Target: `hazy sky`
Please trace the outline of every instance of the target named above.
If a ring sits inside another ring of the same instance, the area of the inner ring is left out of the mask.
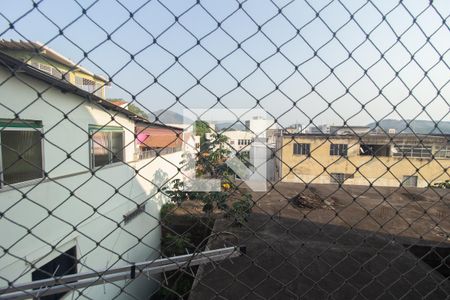
[[[363,124],[384,118],[449,120],[450,78],[450,37],[449,24],[450,6],[447,0],[428,1],[414,0],[397,2],[388,0],[370,1],[349,0],[343,1],[300,0],[286,1],[251,0],[247,1],[225,0],[158,0],[128,1],[102,0],[98,1],[42,0],[33,11],[33,1],[2,1],[0,8],[0,38],[27,39],[41,42],[97,73],[110,76],[114,83],[108,91],[108,97],[120,97],[130,101],[133,95],[147,110],[167,109],[182,111],[176,97],[187,107],[202,108],[213,106],[218,101],[229,108],[247,108],[257,105],[279,119],[279,123],[285,125],[296,122],[333,123],[338,124],[345,120],[353,124]],[[10,22],[14,23],[14,28],[10,30]]]

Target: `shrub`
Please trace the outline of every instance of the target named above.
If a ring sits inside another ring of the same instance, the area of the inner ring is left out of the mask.
[[[184,181],[183,183],[180,179],[176,179],[172,181],[171,181],[170,185],[162,188],[162,192],[169,197],[170,197],[171,201],[172,201],[179,205],[184,201],[188,199],[188,194],[184,189]]]
[[[190,237],[191,237],[189,233],[183,234],[182,235],[167,233],[162,239],[162,247],[164,254],[164,255],[169,257],[171,256],[185,254],[185,249],[189,247],[192,245]]]
[[[167,217],[166,216],[173,212],[176,208],[178,206],[174,203],[170,202],[163,204],[160,210],[160,219],[163,220]]]
[[[239,199],[234,202],[233,203],[229,211],[228,212],[227,217],[232,218],[233,218],[233,223],[236,225],[242,226],[246,221],[247,223],[253,204],[251,194],[246,193],[248,194],[245,194]]]

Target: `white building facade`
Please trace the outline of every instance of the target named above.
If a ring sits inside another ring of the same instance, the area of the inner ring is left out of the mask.
[[[132,117],[118,110],[111,110],[85,97],[79,91],[55,87],[58,83],[27,69],[11,77],[11,71],[0,65],[0,124],[1,159],[2,163],[0,197],[0,288],[8,286],[8,282],[23,283],[44,278],[36,272],[36,268],[46,268],[52,261],[60,259],[65,252],[75,256],[76,270],[67,270],[68,273],[91,271],[143,261],[159,257],[160,241],[159,208],[168,199],[157,190],[169,179],[178,174],[177,166],[181,159],[181,151],[152,159],[136,160],[135,123]],[[131,283],[121,282],[82,289],[83,297],[93,299],[130,298],[145,299],[159,286],[159,282],[153,278],[140,277]],[[78,296],[78,291],[68,293],[63,297],[70,299]]]
[[[245,122],[246,129],[253,133],[257,138],[267,138],[271,133],[273,131],[278,129],[278,126],[276,122],[272,119],[267,119],[260,117],[255,117],[251,119],[246,121]]]
[[[231,151],[236,152],[242,153],[243,152],[249,152],[250,150],[251,145],[254,140],[255,136],[256,135],[249,131],[231,130],[233,131],[225,131],[221,134],[229,138],[228,139],[227,145]]]

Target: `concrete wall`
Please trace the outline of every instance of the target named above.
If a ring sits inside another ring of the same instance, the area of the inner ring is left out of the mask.
[[[418,187],[425,187],[435,182],[441,182],[450,178],[450,160],[446,159],[423,159],[413,158],[383,157],[363,156],[359,155],[360,145],[357,138],[347,137],[331,137],[327,140],[325,137],[312,136],[310,137],[304,136],[292,138],[290,137],[284,137],[278,151],[278,156],[282,161],[280,167],[281,173],[279,174],[282,181],[291,182],[320,183],[328,183],[333,182],[329,173],[336,173],[353,174],[353,178],[346,179],[345,184],[368,185],[371,183],[376,186],[398,186],[405,176],[418,176]],[[330,142],[338,144],[349,144],[348,157],[330,156]],[[293,154],[293,145],[294,141],[300,143],[310,143],[311,157]]]
[[[75,245],[81,262],[78,266],[78,272],[102,269],[112,265],[119,266],[128,262],[138,262],[158,257],[160,244],[159,209],[167,199],[157,191],[159,187],[178,174],[177,166],[182,159],[181,152],[134,162],[134,123],[122,115],[116,115],[111,122],[111,113],[86,102],[83,98],[48,87],[43,83],[22,75],[19,79],[13,78],[0,85],[0,118],[11,119],[17,112],[22,119],[42,120],[45,135],[44,148],[44,168],[50,177],[0,188],[0,211],[4,214],[0,221],[0,287],[7,286],[6,279],[17,282],[31,282],[30,262],[39,267]],[[125,163],[116,163],[96,171],[94,176],[89,169],[88,125],[123,126],[125,133]],[[127,286],[126,291],[139,299],[145,299],[158,285],[158,281],[140,278]],[[111,284],[90,288],[82,293],[93,299],[110,299],[119,294],[124,282],[117,282],[118,287]],[[125,225],[122,217],[135,209],[137,205],[146,202],[146,211]],[[7,78],[9,73],[0,68],[0,80]],[[37,97],[36,90],[43,93],[41,98]],[[72,158],[67,159],[67,154],[72,152]],[[127,298],[125,292],[118,298]],[[68,114],[68,119],[64,119],[63,113]]]

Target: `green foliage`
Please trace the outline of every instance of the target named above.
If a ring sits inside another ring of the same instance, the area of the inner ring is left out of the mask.
[[[434,183],[434,187],[445,189],[450,189],[450,180],[445,180],[444,182],[436,183]]]
[[[172,277],[169,286],[171,287],[166,287],[165,284],[161,286],[161,288],[158,293],[154,299],[179,300],[181,295],[183,296],[188,294],[192,288],[193,279],[188,276],[184,273],[181,277],[171,274]],[[186,299],[184,297],[180,299]],[[172,278],[175,278],[173,281]]]
[[[170,197],[172,202],[181,205],[184,201],[189,200],[200,201],[203,205],[202,209],[206,216],[210,216],[215,208],[228,212],[227,215],[234,218],[236,224],[243,224],[247,219],[251,211],[252,203],[251,194],[245,194],[239,199],[233,203],[231,208],[229,208],[228,201],[229,196],[236,191],[240,194],[237,188],[230,179],[233,174],[232,170],[225,164],[231,152],[224,144],[229,140],[226,136],[219,134],[214,134],[211,138],[205,145],[205,151],[196,156],[196,174],[202,176],[209,178],[216,178],[221,180],[223,190],[215,192],[191,192],[185,191],[184,183],[178,179],[173,180],[167,187],[163,188],[163,192]],[[191,160],[187,157],[183,157],[182,165]],[[245,160],[247,152],[241,159]]]
[[[190,240],[191,235],[188,233],[180,235],[176,234],[167,233],[162,239],[162,248],[165,256],[181,255],[186,253],[184,250],[192,245],[191,238]]]
[[[228,194],[228,193],[224,192],[220,192],[198,193],[196,193],[198,198],[195,198],[203,203],[203,212],[207,215],[209,216],[213,211],[215,207],[216,207],[222,210],[226,210],[228,206],[226,202]]]
[[[130,112],[134,113],[139,116],[144,117],[142,118],[148,119],[148,114],[142,110],[142,109],[137,106],[133,104],[129,104],[128,107],[127,107]]]
[[[177,206],[175,203],[169,202],[164,204],[163,204],[160,210],[160,219],[163,220],[175,210]]]
[[[232,218],[234,222],[234,224],[241,226],[246,222],[247,222],[252,209],[253,203],[251,194],[246,194],[242,195],[242,197],[234,202],[233,203],[229,211],[228,212],[227,217]]]
[[[212,178],[223,178],[223,177],[231,174],[230,170],[225,163],[229,156],[231,152],[224,144],[228,142],[228,138],[224,135],[218,134],[213,134],[210,140],[206,142],[197,157],[196,172],[198,176],[206,176]]]
[[[194,123],[194,135],[196,135],[201,137],[206,135],[206,133],[210,133],[211,132],[211,128],[209,126],[207,122],[200,120],[196,120]]]
[[[128,104],[126,108],[131,112],[146,119],[148,119],[148,114],[139,107],[136,105],[132,103],[128,103]],[[112,103],[120,101],[125,101],[124,99],[118,98],[109,98],[110,99],[106,99]]]
[[[178,295],[187,295],[191,288],[193,282],[192,278],[181,273],[175,276],[176,272],[172,272],[174,273],[169,273],[169,281],[168,286],[164,285],[161,288],[158,292],[157,299],[179,299]],[[185,254],[185,249],[192,245],[191,238],[190,234],[184,234],[180,235],[176,234],[168,233],[163,235],[161,243],[162,243],[161,248],[164,256],[169,257],[176,255],[180,255]]]
[[[184,189],[184,184],[180,179],[176,179],[172,181],[171,182],[169,186],[165,186],[161,189],[163,193],[169,197],[170,197],[171,201],[179,205],[184,201],[188,199],[189,198],[189,194]]]

